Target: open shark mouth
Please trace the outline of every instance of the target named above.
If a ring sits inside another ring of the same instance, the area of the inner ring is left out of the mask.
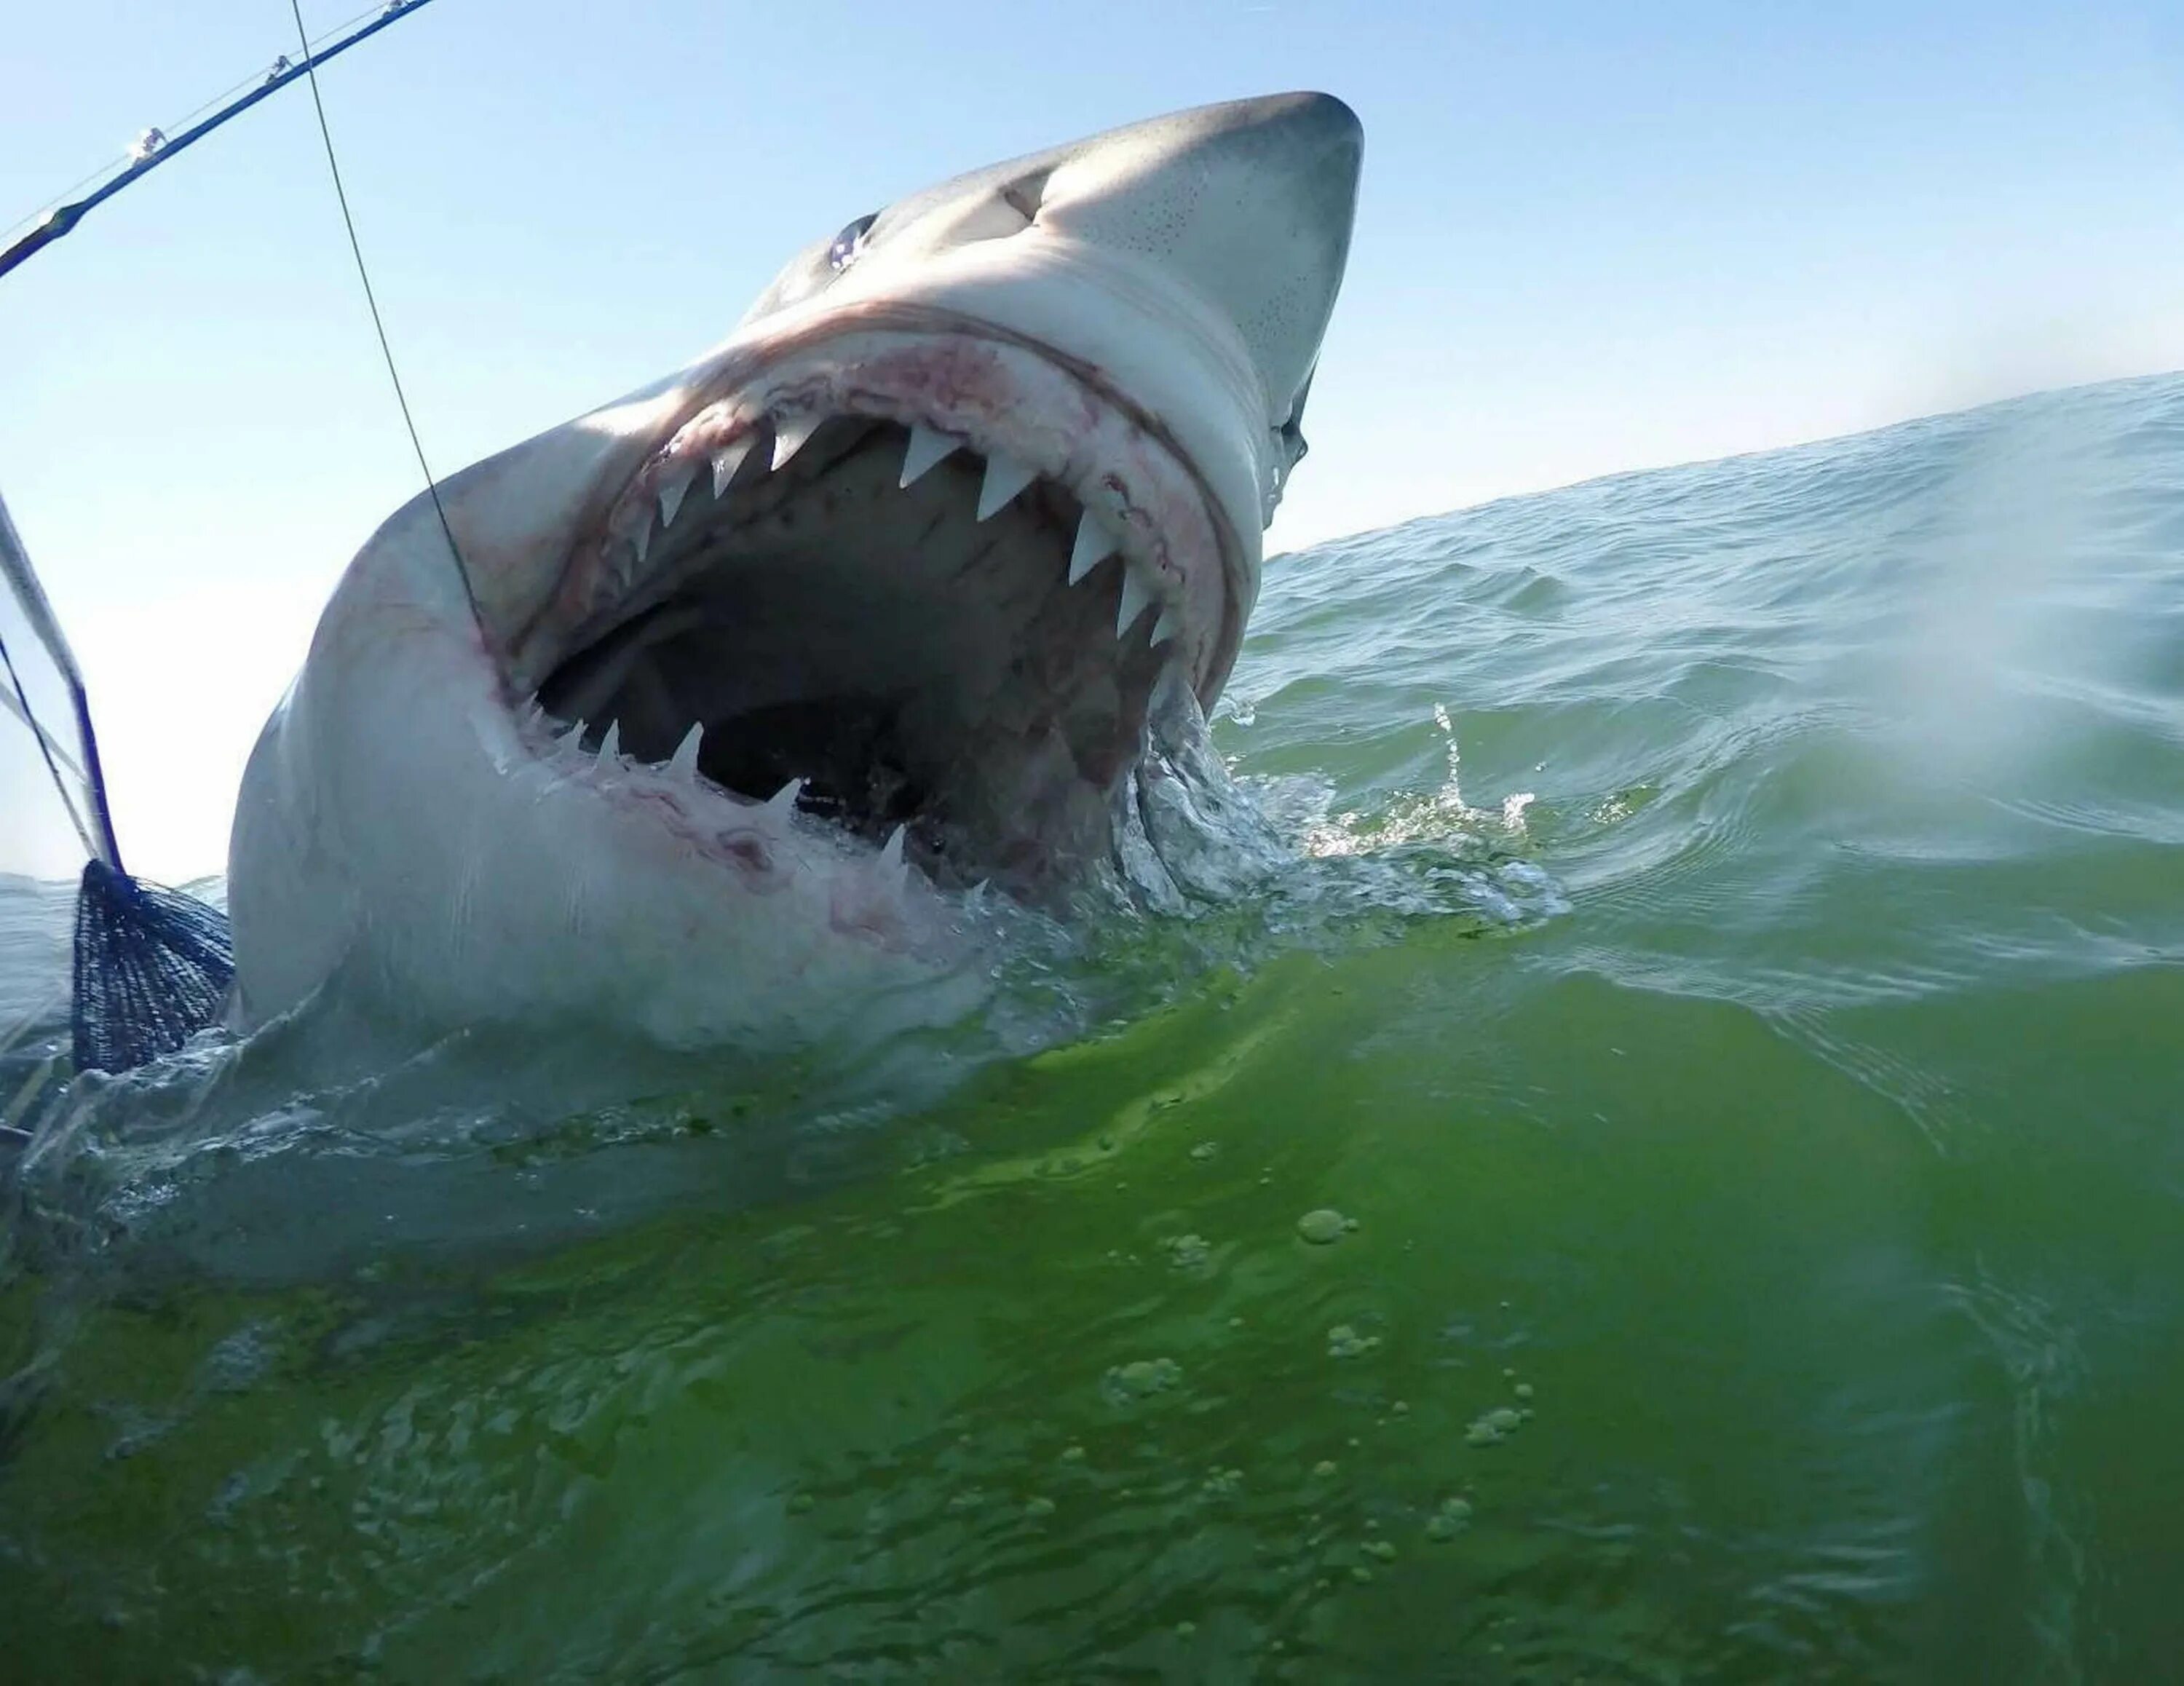
[[[573,549],[549,606],[515,637],[510,677],[537,672],[537,704],[582,749],[649,764],[733,800],[820,816],[951,889],[988,879],[1018,895],[1039,895],[1110,848],[1113,796],[1143,751],[1149,700],[1171,667],[1196,689],[1217,686],[1234,655],[1249,603],[1220,506],[1159,423],[1050,349],[976,323],[833,330],[754,370],[737,359],[705,388]]]

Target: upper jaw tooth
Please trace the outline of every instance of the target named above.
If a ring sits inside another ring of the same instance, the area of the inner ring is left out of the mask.
[[[1035,469],[996,452],[989,456],[976,513],[977,520],[983,522],[1003,508],[1037,476]]]
[[[785,466],[810,440],[823,423],[825,416],[815,414],[808,416],[777,419],[775,425],[775,440],[771,463],[772,469],[777,470]]]
[[[961,447],[963,441],[919,422],[912,426],[899,482],[900,488],[905,489],[937,464]]]
[[[632,581],[647,556],[651,541],[655,508],[652,499],[640,497],[629,500],[614,517],[605,559],[625,585]],[[613,540],[630,548],[625,552],[620,550]]]
[[[694,465],[678,464],[671,466],[660,481],[658,490],[658,498],[662,529],[671,526],[697,471]]]
[[[1122,638],[1152,601],[1154,594],[1136,568],[1126,565],[1116,626],[1117,637]]]
[[[1164,604],[1150,634],[1150,643],[1153,646],[1157,646],[1175,637],[1179,631],[1179,619],[1173,606]]]
[[[712,455],[711,465],[713,492],[716,499],[722,496],[750,452],[755,442],[755,435],[747,434]]]
[[[1089,509],[1084,512],[1075,539],[1067,571],[1067,582],[1073,586],[1081,581],[1100,562],[1119,548],[1119,540]]]

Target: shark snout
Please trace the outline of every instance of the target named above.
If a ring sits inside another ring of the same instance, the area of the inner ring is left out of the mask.
[[[1262,380],[1273,427],[1289,420],[1309,377],[1340,284],[1349,248],[1362,151],[1362,125],[1348,105],[1328,94],[1310,92],[1275,95],[1173,114],[1084,144],[1056,167],[1046,182],[1039,219],[1056,232],[1158,265],[1231,322]]]

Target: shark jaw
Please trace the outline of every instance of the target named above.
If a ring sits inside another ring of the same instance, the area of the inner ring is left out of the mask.
[[[822,817],[951,890],[988,881],[1020,898],[1036,898],[1106,854],[1114,789],[1140,751],[1152,693],[1170,671],[1196,690],[1232,661],[1243,621],[1239,539],[1181,448],[1128,399],[1052,348],[967,319],[900,310],[863,313],[749,369],[732,356],[575,548],[549,603],[517,635],[515,669],[539,674],[538,708],[577,743],[677,771],[685,784]]]
[[[337,982],[409,1027],[570,1021],[672,1044],[787,1047],[960,1019],[990,987],[990,931],[1018,903],[1058,907],[1139,847],[1126,822],[1150,739],[1188,748],[1234,662],[1258,583],[1262,530],[1303,446],[1296,426],[1346,256],[1360,151],[1356,118],[1327,97],[1301,94],[1178,114],[966,175],[898,203],[794,259],[727,341],[686,370],[450,476],[438,492],[398,510],[358,555],[327,606],[303,673],[262,735],[245,776],[229,858],[240,1026],[265,1022]]]

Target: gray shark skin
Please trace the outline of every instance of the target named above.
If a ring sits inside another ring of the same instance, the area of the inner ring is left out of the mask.
[[[391,516],[348,567],[246,771],[229,857],[241,1029],[290,1011],[338,976],[420,1026],[581,1021],[682,1046],[804,1041],[850,1027],[945,1021],[985,987],[974,907],[1053,902],[1103,871],[1167,899],[1190,868],[1162,860],[1155,785],[1199,769],[1205,801],[1223,799],[1202,719],[1230,672],[1260,582],[1262,531],[1304,448],[1299,422],[1347,254],[1362,144],[1356,116],[1334,97],[1305,92],[1170,114],[955,178],[820,238],[787,264],[724,342],[678,373],[453,476],[439,489],[463,572],[426,496]]]

